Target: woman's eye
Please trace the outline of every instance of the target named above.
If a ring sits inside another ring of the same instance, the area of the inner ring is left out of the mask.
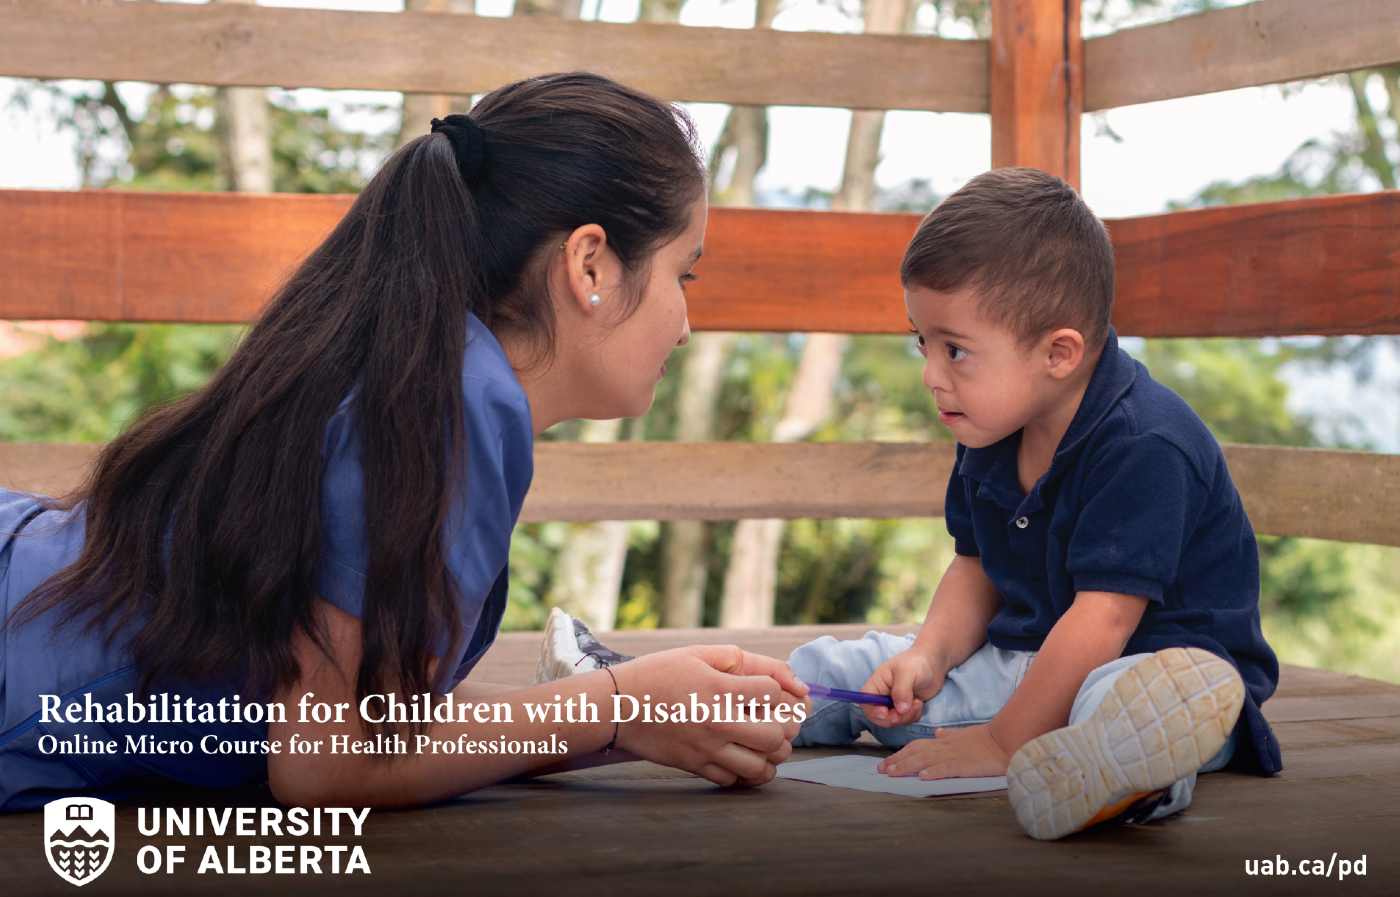
[[[684,289],[686,284],[698,281],[699,277],[692,273],[688,273],[681,276],[679,279],[682,289]]]
[[[966,351],[955,345],[948,342],[946,345],[949,352],[950,360],[955,361],[961,360],[957,353],[962,353],[962,357],[966,357]]]

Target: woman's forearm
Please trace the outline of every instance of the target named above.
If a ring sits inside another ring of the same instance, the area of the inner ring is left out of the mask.
[[[320,753],[280,752],[269,755],[268,780],[277,799],[307,805],[406,806],[438,801],[511,778],[595,764],[591,758],[615,739],[619,752],[693,772],[721,785],[763,783],[788,754],[799,723],[790,707],[777,718],[736,722],[710,718],[688,721],[639,718],[615,724],[613,694],[662,703],[676,703],[702,695],[730,694],[740,704],[749,699],[763,705],[806,705],[806,690],[784,663],[731,646],[709,645],[656,652],[601,670],[502,692],[498,686],[462,682],[453,690],[452,701],[504,705],[468,722],[433,723],[389,754],[329,752],[330,740],[365,741],[368,731],[357,712],[327,723],[301,721],[269,724],[269,738],[288,745],[294,736],[323,745]],[[297,680],[279,689],[274,698],[290,708],[311,693],[317,702],[359,709],[354,682],[359,665],[361,632],[358,619],[323,601],[317,606],[328,644],[325,649],[301,632],[294,639],[299,671]],[[502,741],[551,742],[550,753],[501,752]],[[450,743],[464,748],[451,753],[432,747]]]
[[[527,770],[514,778],[522,779],[639,760],[640,758],[624,750],[615,749],[606,753],[575,754],[544,766]],[[493,700],[520,687],[500,683],[468,681],[464,680],[454,692],[459,699],[468,699],[476,701]]]
[[[503,704],[498,721],[479,723],[433,723],[422,733],[426,741],[407,735],[407,752],[387,756],[345,753],[327,754],[332,738],[339,735],[353,742],[368,738],[358,715],[348,714],[345,724],[286,724],[270,727],[269,736],[286,744],[294,732],[303,739],[324,745],[321,754],[310,756],[283,754],[270,757],[269,780],[278,799],[297,804],[392,806],[415,805],[445,799],[510,778],[540,772],[600,751],[613,737],[612,706],[613,680],[606,672],[601,671],[505,692],[465,681],[452,692],[453,702]],[[434,753],[432,746],[474,742],[483,747],[505,741],[548,742],[554,736],[563,753]],[[581,708],[585,703],[596,709],[596,719],[574,721],[530,720],[525,704]]]

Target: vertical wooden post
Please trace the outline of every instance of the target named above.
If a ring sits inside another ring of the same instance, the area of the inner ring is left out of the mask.
[[[1080,25],[1080,0],[992,0],[992,32],[989,57],[990,109],[992,124],[992,167],[1032,166],[1059,176],[1078,189],[1080,178],[1080,123],[1083,110],[1083,44]]]

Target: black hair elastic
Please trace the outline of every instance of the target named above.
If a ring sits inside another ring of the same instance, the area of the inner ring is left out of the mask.
[[[599,663],[601,668],[608,673],[613,682],[616,695],[620,695],[620,688],[614,674],[610,668],[612,664],[607,660],[593,652],[586,652],[575,663],[576,668],[585,658],[592,657]],[[614,716],[614,730],[611,740],[600,752],[605,755],[610,753],[616,746],[620,730],[620,723]]]
[[[459,170],[466,184],[470,187],[475,185],[480,178],[486,159],[485,137],[483,129],[469,116],[461,114],[450,114],[445,119],[432,118],[431,123],[431,133],[445,133],[451,142]]]

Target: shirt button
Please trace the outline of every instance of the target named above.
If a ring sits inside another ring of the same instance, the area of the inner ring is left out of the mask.
[[[1029,524],[1028,517],[1023,516],[1016,519],[1015,524],[1018,528],[1025,529]]]

